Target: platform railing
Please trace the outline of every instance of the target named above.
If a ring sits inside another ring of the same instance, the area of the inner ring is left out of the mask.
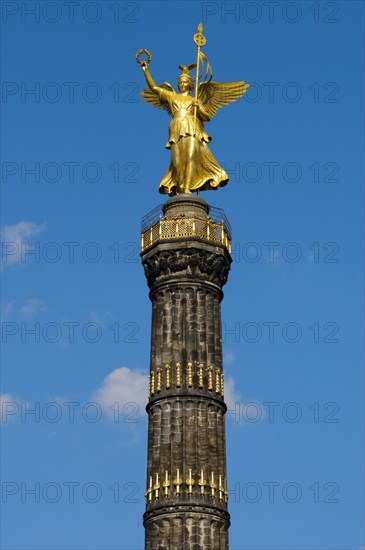
[[[225,246],[229,252],[231,251],[230,228],[227,228],[224,220],[218,222],[210,218],[204,219],[193,217],[180,217],[176,218],[162,218],[148,227],[144,226],[142,230],[142,252],[157,242],[163,240],[168,240],[195,237]]]

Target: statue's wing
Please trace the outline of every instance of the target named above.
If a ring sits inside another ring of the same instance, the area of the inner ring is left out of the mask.
[[[154,91],[147,87],[141,93],[142,97],[149,103],[156,107],[164,109],[168,112],[171,117],[172,115],[171,109],[169,103],[162,101],[158,93]],[[168,82],[164,82],[158,87],[164,89],[170,92],[175,92],[174,88]]]
[[[249,85],[243,81],[228,83],[221,83],[209,81],[203,81],[198,88],[198,99],[202,104],[209,117],[213,118],[217,112],[222,106],[235,101],[246,92]]]

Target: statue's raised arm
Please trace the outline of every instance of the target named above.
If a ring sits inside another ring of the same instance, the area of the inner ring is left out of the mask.
[[[152,57],[148,50],[142,49],[137,52],[136,58],[142,69],[143,70],[148,87],[144,89],[141,93],[142,97],[149,103],[156,107],[163,108],[172,116],[168,100],[166,102],[166,94],[163,92],[171,92],[175,93],[173,87],[167,82],[162,83],[160,86],[157,86],[150,73],[148,67]],[[148,57],[147,60],[141,60],[140,57],[141,53],[145,53]]]

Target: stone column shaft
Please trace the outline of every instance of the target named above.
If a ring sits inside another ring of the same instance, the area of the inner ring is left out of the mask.
[[[231,261],[227,239],[222,227],[209,218],[209,206],[201,199],[184,195],[170,200],[164,207],[164,218],[142,237],[151,243],[141,254],[152,302],[151,356],[149,382],[149,399],[147,410],[149,418],[145,526],[146,531],[145,550],[227,550],[229,524],[226,461],[224,384],[220,306],[223,296],[222,287],[226,282]]]

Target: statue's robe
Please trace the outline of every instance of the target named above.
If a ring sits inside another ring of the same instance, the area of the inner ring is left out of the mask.
[[[175,93],[160,87],[155,87],[161,102],[168,104],[172,117],[169,127],[169,134],[166,148],[171,149],[171,160],[169,168],[162,180],[159,187],[160,193],[172,195],[195,190],[208,190],[215,189],[228,183],[228,175],[218,163],[209,149],[208,144],[212,139],[204,129],[204,111],[197,105],[197,115],[194,123],[194,105],[195,101],[193,97]]]

